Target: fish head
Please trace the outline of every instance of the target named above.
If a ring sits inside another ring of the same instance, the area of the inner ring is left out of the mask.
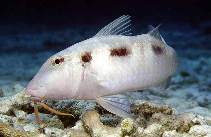
[[[42,66],[38,72],[34,77],[29,83],[26,88],[26,93],[30,95],[35,98],[40,98],[45,97],[43,98],[60,99],[70,98],[75,95],[74,94],[74,85],[78,86],[77,85],[77,78],[76,80],[72,77],[70,77],[74,75],[76,79],[77,72],[73,71],[75,65],[73,65],[74,62],[71,56],[66,54],[57,53],[48,59]]]

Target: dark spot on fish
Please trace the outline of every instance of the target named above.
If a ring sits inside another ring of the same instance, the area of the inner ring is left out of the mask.
[[[113,56],[126,56],[130,53],[128,49],[124,47],[120,48],[111,49],[111,51],[110,55]]]
[[[61,58],[57,58],[54,60],[54,64],[59,64],[63,62],[64,62],[64,58],[62,56]]]
[[[155,54],[158,55],[162,54],[163,52],[163,48],[160,46],[156,45],[152,45],[152,49]]]
[[[91,61],[92,59],[91,53],[90,52],[86,52],[81,56],[81,60],[86,63]]]

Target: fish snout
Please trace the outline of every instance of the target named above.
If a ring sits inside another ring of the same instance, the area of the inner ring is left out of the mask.
[[[35,84],[31,81],[27,86],[25,90],[26,94],[31,96],[31,98],[35,98],[33,99],[38,100],[44,96],[45,96],[45,88],[42,86],[36,86],[36,84]]]

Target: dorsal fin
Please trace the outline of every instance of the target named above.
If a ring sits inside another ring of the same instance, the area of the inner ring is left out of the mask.
[[[153,27],[151,24],[149,27],[151,29],[148,33],[149,35],[161,41],[166,44],[165,40],[163,38],[159,32],[159,28],[161,25],[162,24],[158,25],[157,27]]]
[[[155,27],[152,25],[148,25],[148,30],[149,32],[153,30]]]
[[[128,15],[122,15],[122,16],[116,19],[101,29],[95,36],[97,37],[101,36],[116,35],[132,35],[131,30],[131,23],[130,16]]]

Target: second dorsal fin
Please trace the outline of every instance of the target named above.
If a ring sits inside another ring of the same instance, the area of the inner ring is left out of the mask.
[[[130,16],[128,15],[122,15],[122,16],[116,19],[101,29],[95,36],[97,37],[101,36],[116,35],[132,35],[131,30],[131,23]]]
[[[156,27],[151,26],[153,25],[149,25],[149,27],[150,31],[148,33],[149,35],[161,41],[165,44],[167,43],[165,41],[159,32],[159,28],[161,25],[162,24],[159,25]]]

